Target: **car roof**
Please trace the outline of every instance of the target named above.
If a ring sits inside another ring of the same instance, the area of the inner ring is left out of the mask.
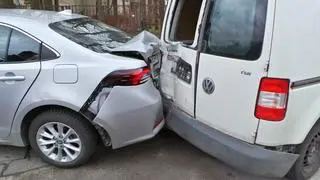
[[[0,9],[0,21],[3,21],[9,23],[14,20],[20,19],[19,24],[22,24],[34,22],[40,23],[44,25],[47,25],[51,23],[70,19],[85,17],[86,16],[81,16],[83,15],[69,13],[65,11],[60,12],[50,11],[37,10],[23,9]]]

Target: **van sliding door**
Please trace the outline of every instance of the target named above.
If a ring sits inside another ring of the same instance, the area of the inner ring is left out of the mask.
[[[248,142],[254,143],[259,120],[254,115],[256,101],[258,89],[261,78],[267,75],[266,69],[269,60],[272,36],[274,14],[275,0],[214,0],[210,7],[204,34],[204,46],[200,54],[199,62],[197,90],[196,94],[196,117],[199,121],[225,133]]]

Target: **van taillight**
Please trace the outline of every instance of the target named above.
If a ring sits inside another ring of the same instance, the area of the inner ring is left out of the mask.
[[[256,118],[257,118],[270,121],[282,121],[285,117],[285,116],[287,109],[287,104],[289,92],[289,86],[290,82],[288,79],[266,78],[266,77],[261,79],[258,95],[256,105],[255,114]]]
[[[144,68],[133,69],[127,70],[121,70],[115,71],[109,74],[102,82],[104,87],[123,86],[133,86],[142,84],[146,82],[150,79],[150,70],[148,67],[144,67]]]

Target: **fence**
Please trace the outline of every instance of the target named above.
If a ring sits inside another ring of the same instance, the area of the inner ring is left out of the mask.
[[[136,34],[142,30],[146,30],[151,32],[157,35],[160,35],[164,14],[165,8],[164,4],[161,0],[157,0],[158,2],[150,4],[145,4],[134,2],[127,3],[124,5],[113,5],[115,4],[97,6],[95,5],[77,5],[59,6],[59,11],[71,9],[73,13],[77,13],[98,19],[108,24],[119,28],[129,33]],[[44,8],[39,9],[51,10],[55,8],[52,7],[48,7]],[[18,8],[31,8],[26,6],[19,6]]]

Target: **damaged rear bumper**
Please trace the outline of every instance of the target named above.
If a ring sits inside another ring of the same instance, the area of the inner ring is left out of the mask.
[[[132,87],[113,87],[103,104],[101,106],[96,116],[93,121],[102,127],[106,130],[111,139],[112,147],[114,149],[129,145],[135,143],[152,138],[157,134],[164,125],[163,113],[161,96],[158,90],[153,85],[152,81],[148,81],[147,83],[137,86]]]

